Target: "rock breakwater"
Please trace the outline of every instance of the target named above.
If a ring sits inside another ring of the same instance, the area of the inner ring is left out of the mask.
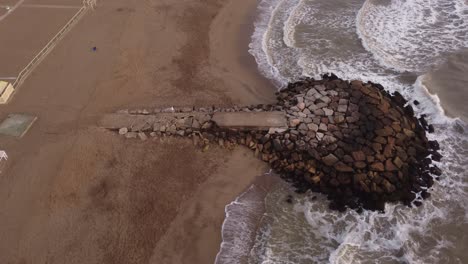
[[[143,119],[129,127],[121,127],[119,133],[129,138],[138,137],[143,140],[147,139],[145,132],[150,132],[150,136],[155,137],[174,135],[189,137],[206,151],[211,143],[230,148],[240,144],[253,150],[256,156],[266,162],[285,179],[292,182],[299,192],[304,192],[310,189],[327,195],[332,209],[344,210],[345,208],[383,210],[385,202],[402,202],[407,205],[420,203],[414,202],[416,197],[429,198],[428,190],[442,173],[438,167],[432,164],[432,160],[441,161],[438,142],[427,140],[426,132],[432,132],[434,128],[425,121],[424,116],[417,118],[412,108],[399,93],[390,94],[377,84],[342,80],[332,75],[319,80],[307,78],[295,83],[291,83],[287,88],[277,93],[277,103],[273,105],[263,105],[222,109],[213,107],[197,109],[192,108],[176,109],[158,109],[153,112],[142,110],[125,112],[136,115],[160,115],[154,119]],[[218,126],[212,117],[218,112],[264,112],[267,111],[284,111],[288,125],[281,127],[267,129],[235,129]],[[164,118],[160,117],[164,112],[175,115]]]

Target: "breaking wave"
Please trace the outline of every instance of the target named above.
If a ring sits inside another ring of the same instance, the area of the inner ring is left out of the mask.
[[[280,87],[303,76],[318,78],[323,74],[332,72],[344,79],[356,79],[379,83],[391,91],[399,91],[407,98],[420,102],[412,105],[418,115],[426,115],[429,122],[435,125],[436,133],[428,135],[431,140],[437,139],[441,146],[442,162],[437,164],[444,173],[431,189],[431,197],[419,207],[410,208],[400,205],[387,205],[385,213],[348,211],[343,213],[328,210],[326,199],[320,195],[313,199],[314,194],[294,195],[294,205],[285,204],[284,199],[294,191],[289,187],[280,188],[268,194],[265,199],[265,213],[255,233],[255,239],[248,258],[248,263],[466,263],[468,256],[462,245],[468,245],[468,239],[460,230],[468,230],[468,125],[459,119],[447,117],[437,95],[429,93],[427,77],[429,71],[438,67],[451,54],[468,46],[468,6],[464,0],[305,0],[262,0],[259,6],[259,14],[249,51],[255,57],[262,73],[276,83]],[[226,223],[233,217],[234,212],[227,214]]]

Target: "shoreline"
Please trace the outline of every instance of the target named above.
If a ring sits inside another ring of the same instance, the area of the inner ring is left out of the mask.
[[[179,213],[157,245],[155,249],[151,260],[155,262],[162,261],[168,263],[213,263],[220,249],[222,238],[222,226],[226,218],[225,208],[257,182],[263,185],[273,185],[272,180],[266,181],[263,174],[267,172],[267,165],[258,159],[251,158],[252,154],[248,149],[239,146],[232,152],[231,160],[227,161],[225,168],[219,170],[201,185],[197,187],[195,194],[190,200],[181,205]],[[231,80],[245,88],[230,92],[228,97],[233,98],[232,104],[246,105],[262,103],[266,104],[274,102],[276,89],[274,85],[260,73],[254,58],[248,51],[251,36],[253,32],[253,22],[257,9],[257,0],[249,0],[240,2],[235,0],[229,0],[220,10],[212,22],[209,33],[210,41],[210,67],[220,79],[226,79]],[[221,181],[229,184],[220,185]],[[259,212],[260,217],[264,212]],[[243,29],[248,26],[248,30]]]

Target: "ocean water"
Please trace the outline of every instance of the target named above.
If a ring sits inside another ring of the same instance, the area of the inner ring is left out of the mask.
[[[385,213],[367,212],[360,214],[349,210],[343,213],[329,210],[326,199],[318,194],[297,195],[285,182],[268,191],[262,205],[245,194],[226,207],[227,215],[223,228],[223,243],[226,249],[231,245],[244,245],[233,250],[221,250],[216,263],[468,263],[468,178],[468,20],[468,0],[261,0],[250,49],[262,73],[280,87],[303,76],[318,78],[323,74],[332,72],[344,79],[357,79],[379,83],[391,91],[398,91],[411,101],[416,100],[420,103],[412,105],[418,115],[425,114],[429,122],[435,125],[436,133],[429,135],[430,139],[438,139],[444,159],[438,165],[445,173],[431,189],[431,197],[423,202],[422,206],[410,208],[400,205],[387,205]],[[293,204],[284,201],[292,194]],[[248,225],[250,219],[256,219],[255,225]],[[261,210],[242,210],[246,208],[264,208]]]

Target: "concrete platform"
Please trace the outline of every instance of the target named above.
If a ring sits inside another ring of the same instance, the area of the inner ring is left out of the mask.
[[[223,128],[242,129],[269,130],[271,128],[280,128],[287,127],[287,122],[285,113],[277,111],[275,112],[220,112],[214,113],[212,121],[214,121],[218,126]]]
[[[24,114],[11,114],[1,123],[0,124],[0,134],[3,135],[18,137],[22,137],[30,128],[33,124],[36,121],[37,117]]]

